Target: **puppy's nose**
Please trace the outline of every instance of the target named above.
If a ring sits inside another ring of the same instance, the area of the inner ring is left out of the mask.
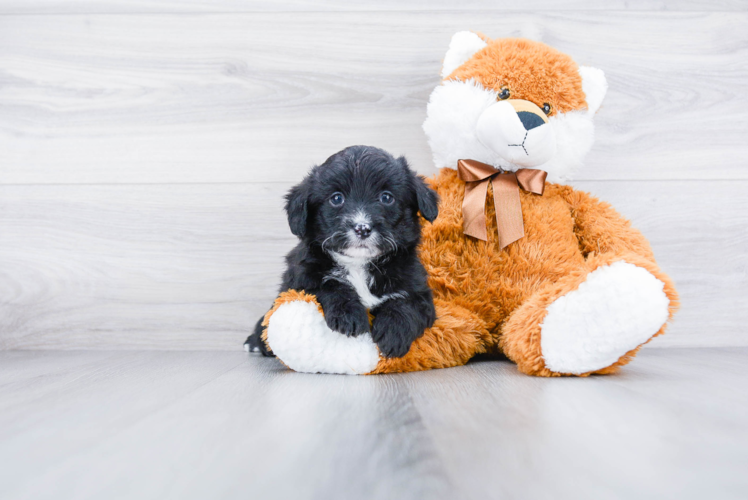
[[[354,231],[359,238],[364,239],[370,236],[372,230],[369,224],[363,223],[355,224]]]
[[[519,111],[517,114],[525,129],[528,131],[545,123],[543,119],[538,115],[534,113],[527,111]]]

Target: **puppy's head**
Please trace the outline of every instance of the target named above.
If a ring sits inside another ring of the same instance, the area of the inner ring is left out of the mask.
[[[290,190],[286,197],[286,209],[291,230],[296,236],[318,246],[331,255],[338,254],[353,258],[371,259],[405,248],[416,247],[420,238],[419,213],[431,223],[438,215],[437,196],[409,167],[404,157],[397,158],[378,148],[363,146],[352,146],[333,155],[322,164],[314,167],[301,183]]]

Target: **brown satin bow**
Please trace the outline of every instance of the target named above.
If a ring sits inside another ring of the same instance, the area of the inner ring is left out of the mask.
[[[519,192],[519,188],[539,195],[543,194],[547,172],[535,169],[520,169],[516,172],[505,172],[490,165],[474,160],[458,160],[458,175],[466,184],[463,205],[463,226],[465,234],[482,240],[487,241],[487,234],[485,214],[485,203],[489,180],[492,184],[500,247],[502,249],[525,236]]]

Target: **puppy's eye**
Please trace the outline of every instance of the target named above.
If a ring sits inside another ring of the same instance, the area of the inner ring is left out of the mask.
[[[342,206],[345,200],[344,196],[342,193],[336,192],[330,197],[329,201],[332,206]]]
[[[552,108],[550,104],[546,103],[545,102],[542,108],[542,109],[545,114],[548,115],[551,113]]]
[[[385,191],[380,195],[380,202],[386,205],[391,205],[394,201],[394,197],[391,192]]]
[[[497,97],[498,97],[498,100],[505,100],[509,98],[511,94],[510,90],[508,88],[502,88]]]

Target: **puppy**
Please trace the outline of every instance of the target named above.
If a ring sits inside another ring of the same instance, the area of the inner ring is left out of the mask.
[[[376,147],[352,146],[333,155],[321,165],[315,166],[299,185],[293,187],[287,195],[285,208],[291,230],[301,241],[286,257],[287,266],[279,291],[294,289],[314,294],[322,307],[327,325],[333,330],[352,337],[369,332],[384,357],[400,357],[408,353],[411,343],[435,322],[435,310],[431,291],[427,284],[427,273],[418,258],[416,249],[422,235],[419,214],[431,223],[438,215],[438,196],[409,167],[404,157],[396,158]],[[245,350],[271,355],[260,338],[262,317],[245,343]],[[367,308],[374,317],[371,328]]]

